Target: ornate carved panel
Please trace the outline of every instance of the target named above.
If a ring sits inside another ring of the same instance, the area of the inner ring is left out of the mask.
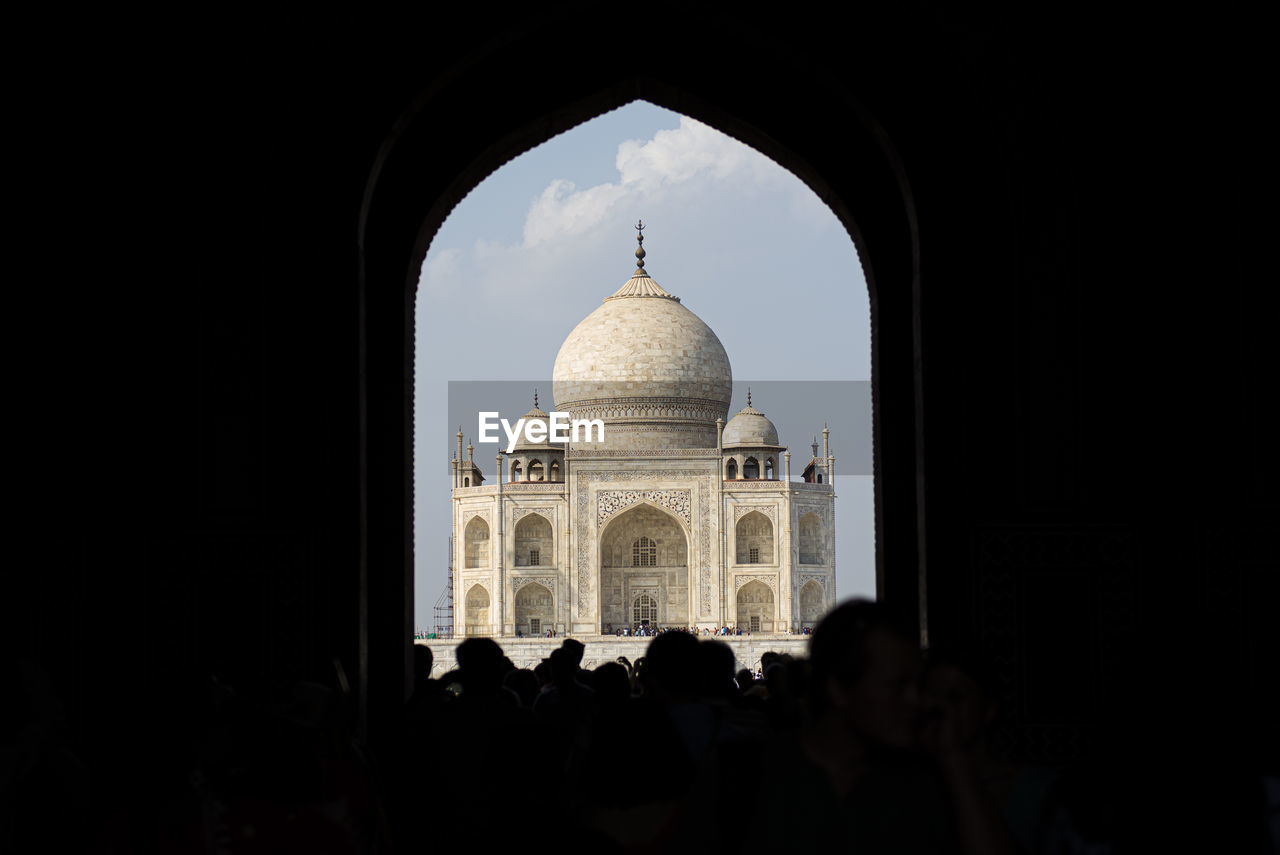
[[[711,592],[712,586],[711,577],[710,544],[710,507],[708,486],[705,481],[701,481],[698,486],[700,514],[700,541],[701,561],[700,578],[701,604],[701,613],[704,618],[709,618],[711,614]]]
[[[547,519],[552,525],[554,531],[555,521],[555,508],[551,507],[520,507],[513,510],[513,524],[517,522],[525,516],[531,513],[536,513]]]
[[[690,490],[627,490],[623,491],[601,491],[597,498],[597,528],[601,528],[613,515],[639,502],[644,501],[673,512],[688,525],[692,524],[690,507],[691,499]]]
[[[521,588],[530,583],[535,583],[544,586],[554,594],[555,592],[556,577],[552,576],[513,576],[511,579],[513,593],[518,592]]]
[[[766,505],[746,505],[738,504],[734,505],[733,520],[735,524],[743,516],[752,512],[758,512],[764,515],[776,526],[777,523],[776,514],[777,516],[776,505],[772,504]]]
[[[735,593],[745,585],[754,581],[759,581],[765,584],[773,591],[776,597],[777,591],[777,578],[776,574],[740,574],[734,576],[734,588]]]

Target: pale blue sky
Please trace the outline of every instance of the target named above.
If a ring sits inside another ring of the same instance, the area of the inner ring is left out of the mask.
[[[738,385],[752,381],[870,380],[870,325],[867,293],[855,247],[831,211],[793,175],[748,147],[702,124],[644,102],[633,102],[547,141],[495,171],[454,209],[433,241],[422,268],[416,321],[415,478],[416,625],[431,629],[434,605],[447,583],[446,546],[450,520],[448,463],[458,425],[448,422],[447,383],[452,380],[525,380],[539,384],[543,408],[549,410],[552,364],[567,333],[628,279],[635,266],[635,221],[645,220],[646,270],[714,330],[728,353],[735,381],[734,412],[744,405]],[[832,445],[837,457],[837,588],[839,598],[875,593],[871,477],[841,462],[869,459],[870,425],[832,423]],[[810,437],[844,408],[822,401],[820,390],[804,413],[788,412],[786,422],[806,425],[805,435],[781,435],[793,454],[793,478],[808,459]],[[496,446],[477,445],[476,457],[491,484]],[[780,422],[758,394],[752,403]],[[475,425],[463,424],[464,433],[474,439]],[[841,390],[848,384],[805,388]]]

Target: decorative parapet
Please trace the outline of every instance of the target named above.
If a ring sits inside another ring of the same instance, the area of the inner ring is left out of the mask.
[[[502,484],[502,493],[507,494],[549,493],[558,494],[564,494],[567,486],[564,482],[507,482]],[[464,498],[480,496],[496,496],[499,491],[497,485],[484,485],[476,487],[457,487],[452,489],[452,497],[457,498]]]
[[[788,490],[788,482],[780,480],[754,479],[726,479],[724,483],[726,492],[733,492],[739,490],[773,490],[783,492]]]
[[[454,498],[497,495],[497,485],[481,485],[483,486],[465,487],[456,487],[452,489],[452,494]]]
[[[564,482],[530,482],[519,481],[503,483],[503,493],[564,493],[567,486]]]

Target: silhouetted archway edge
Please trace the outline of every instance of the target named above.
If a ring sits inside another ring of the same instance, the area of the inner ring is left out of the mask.
[[[736,68],[730,76],[699,69],[696,58],[658,74],[613,75],[614,63],[596,71],[579,57],[530,66],[515,51],[492,55],[429,87],[398,121],[379,153],[367,185],[360,220],[361,432],[361,706],[397,703],[410,676],[413,597],[412,421],[414,298],[420,267],[430,242],[454,206],[484,178],[517,155],[574,126],[639,98],[689,116],[747,143],[797,175],[834,211],[857,248],[870,292],[877,583],[880,598],[911,622],[924,620],[923,407],[920,370],[919,241],[913,202],[905,173],[888,137],[851,95],[809,75],[796,63],[763,61]],[[787,94],[801,90],[825,108],[817,112]],[[402,626],[384,619],[389,612],[403,615]]]

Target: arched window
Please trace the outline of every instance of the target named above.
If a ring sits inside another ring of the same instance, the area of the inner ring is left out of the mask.
[[[558,482],[561,480],[560,471],[560,466],[558,461],[552,461],[550,468],[550,482]]]
[[[654,598],[646,594],[642,594],[633,601],[633,624],[638,625],[651,625],[657,623],[657,604]]]
[[[736,461],[734,459],[730,459],[727,464],[726,469],[726,480],[735,480],[738,476],[738,469]]]
[[[522,468],[520,462],[517,460],[513,460],[511,464],[511,476],[510,480],[514,482],[522,480]]]
[[[655,541],[643,536],[636,540],[633,544],[632,566],[656,566],[656,545]]]
[[[532,482],[539,482],[544,480],[544,468],[541,460],[534,460],[529,464],[528,471],[528,480]]]
[[[760,470],[758,461],[753,457],[748,457],[744,463],[743,468],[743,479],[759,479],[760,475]]]
[[[765,465],[765,478],[771,480],[775,479],[775,467],[773,458],[767,458]]]

